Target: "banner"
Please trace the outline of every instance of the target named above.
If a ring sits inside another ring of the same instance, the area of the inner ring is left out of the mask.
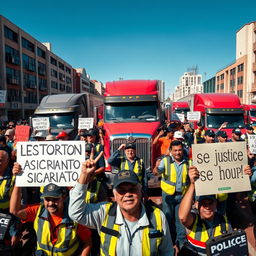
[[[24,141],[28,141],[30,136],[30,128],[32,127],[28,126],[20,125],[15,127],[15,142]]]
[[[247,159],[246,142],[228,142],[226,143],[216,143],[196,144],[192,144],[193,165],[197,167],[197,168],[200,173],[200,177],[195,183],[196,196],[205,195],[223,193],[227,193],[245,191],[251,190],[251,186],[249,176],[244,174],[244,168],[247,164]]]
[[[251,134],[247,134],[248,138],[248,143],[249,149],[252,154],[256,154],[256,135]]]
[[[19,142],[17,145],[17,161],[22,167],[23,173],[16,177],[16,183],[18,187],[44,186],[50,183],[53,183],[60,186],[73,186],[80,175],[82,164],[85,160],[85,141],[44,141],[40,142],[34,141],[28,142]]]
[[[187,120],[190,121],[198,121],[196,122],[200,121],[201,117],[201,112],[199,111],[196,111],[192,112],[187,112]]]
[[[50,124],[49,117],[42,117],[38,118],[32,118],[32,123],[33,129],[37,131],[40,130],[48,130],[50,128]]]
[[[94,120],[94,118],[79,118],[78,130],[79,129],[83,129],[88,130],[93,128]]]

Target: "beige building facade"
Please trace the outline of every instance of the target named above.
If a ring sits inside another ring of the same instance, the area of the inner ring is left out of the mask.
[[[235,62],[221,70],[216,73],[216,92],[234,93],[238,95],[240,99],[243,104],[247,104],[256,103],[256,22],[252,22],[248,24],[245,24],[242,28],[237,31],[236,36],[236,58]]]

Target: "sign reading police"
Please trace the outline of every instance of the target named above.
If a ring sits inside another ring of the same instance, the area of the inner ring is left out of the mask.
[[[200,174],[200,178],[196,181],[195,186],[196,194],[197,196],[202,195],[247,191],[251,190],[251,188],[249,176],[244,174],[244,169],[247,164],[246,142],[227,142],[229,143],[195,144],[192,145],[193,165],[196,166]]]
[[[10,224],[11,218],[12,218],[11,215],[7,214],[0,213],[0,240],[3,240],[5,236],[7,230]]]
[[[207,240],[207,255],[210,256],[225,256],[229,255],[236,256],[245,256],[249,255],[248,252],[247,240],[245,232],[238,230],[240,231],[235,231],[232,233],[213,238],[213,240],[208,242]]]
[[[93,128],[94,118],[79,118],[78,130],[79,129],[84,129],[88,130],[92,128]]]
[[[17,186],[21,187],[25,186],[44,186],[50,183],[53,183],[60,186],[73,186],[78,178],[81,171],[81,165],[85,158],[85,141],[54,141],[36,142],[32,141],[30,142],[21,142],[17,144],[17,162],[21,164],[23,172],[20,176],[17,176],[16,181]]]

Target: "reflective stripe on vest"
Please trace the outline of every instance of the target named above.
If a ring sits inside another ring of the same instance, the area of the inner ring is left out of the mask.
[[[101,183],[99,180],[98,182],[96,178],[91,182],[89,184],[86,192],[85,201],[87,203],[94,203],[98,202],[98,197],[101,184]]]
[[[172,195],[174,194],[176,190],[177,176],[177,172],[175,166],[176,165],[172,162],[171,161],[171,157],[169,156],[164,158],[164,164],[165,170],[162,174],[161,185],[161,189],[167,194]],[[189,183],[188,182],[188,165],[186,162],[183,164],[182,171],[182,176],[181,174],[182,182],[181,180],[182,188],[182,194],[184,195],[188,188]]]
[[[146,212],[150,225],[147,227],[143,227],[142,242],[142,250],[141,255],[146,256],[153,256],[158,255],[158,249],[161,243],[162,239],[162,224],[161,213],[160,209],[152,206],[146,207]],[[115,224],[117,204],[115,203],[109,203],[105,205],[106,212],[106,216],[101,228],[100,233],[101,247],[100,251],[102,256],[117,256],[116,252],[117,242],[121,234],[119,233],[120,229],[120,225]],[[150,231],[159,231],[157,236],[151,235]]]
[[[0,181],[0,209],[8,209],[10,205],[10,200],[11,194],[13,190],[15,181],[15,176],[7,176],[9,177],[5,177],[1,180]]]
[[[101,152],[100,151],[101,144],[97,143],[95,147],[95,152],[97,153]]]
[[[133,170],[132,171],[136,173],[138,177],[140,182],[142,182],[142,159],[136,159]],[[129,170],[129,165],[128,160],[123,157],[121,159],[120,170]]]
[[[41,205],[38,210],[34,223],[34,228],[36,232],[37,238],[37,251],[44,251],[45,255],[58,256],[69,256],[74,255],[79,247],[79,241],[77,235],[77,223],[74,223],[69,217],[67,212],[65,212],[62,221],[54,230],[58,230],[57,240],[54,246],[51,241],[51,231],[49,219],[49,212],[45,209],[43,205]]]
[[[187,236],[187,238],[192,247],[193,247],[198,251],[204,253],[205,253],[206,247],[206,243],[209,239],[209,237],[205,224],[199,218],[197,214],[191,231]],[[214,228],[213,235],[215,237],[222,235],[222,231],[221,222],[219,225]],[[225,222],[225,230],[228,231],[229,229],[229,224],[226,217],[224,216],[222,216]]]

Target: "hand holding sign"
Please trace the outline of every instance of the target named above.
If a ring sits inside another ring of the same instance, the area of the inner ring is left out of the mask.
[[[199,177],[199,172],[195,166],[190,166],[189,168],[189,172],[188,174],[190,179],[190,183],[192,184],[196,183],[195,182]]]
[[[14,176],[18,175],[22,173],[22,169],[20,164],[16,162],[15,162],[13,166],[12,173]]]

